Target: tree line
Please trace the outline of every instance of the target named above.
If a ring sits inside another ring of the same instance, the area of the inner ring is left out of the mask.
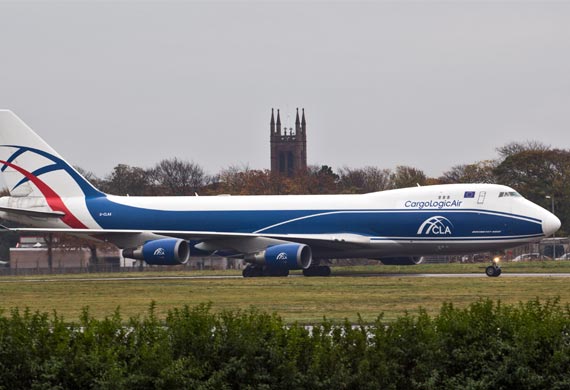
[[[498,155],[496,159],[452,166],[439,177],[428,177],[422,170],[408,166],[397,166],[394,170],[370,166],[359,168],[342,167],[335,171],[328,165],[312,166],[292,178],[272,174],[270,170],[251,169],[246,166],[231,166],[214,175],[208,174],[199,164],[179,158],[165,159],[148,169],[122,164],[117,165],[109,175],[101,179],[90,173],[79,169],[95,186],[108,193],[119,195],[165,195],[169,196],[230,194],[235,195],[318,194],[355,194],[423,185],[459,183],[492,183],[508,185],[530,200],[550,210],[554,202],[555,213],[562,220],[562,234],[567,235],[570,230],[570,150],[553,148],[536,141],[510,143],[497,149]]]

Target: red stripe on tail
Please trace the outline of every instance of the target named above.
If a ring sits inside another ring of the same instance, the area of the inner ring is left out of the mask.
[[[66,206],[60,196],[45,183],[40,179],[29,172],[11,163],[1,160],[0,163],[1,163],[14,169],[23,175],[37,187],[46,199],[47,203],[53,211],[63,212],[66,215],[60,218],[64,223],[73,228],[85,229],[89,228],[81,222],[78,218],[76,218]]]

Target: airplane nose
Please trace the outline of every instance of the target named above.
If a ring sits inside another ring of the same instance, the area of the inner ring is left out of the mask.
[[[549,236],[553,234],[561,227],[561,223],[558,217],[557,217],[553,214],[549,212],[547,212],[547,214],[544,218],[542,224],[543,231],[545,235],[545,236]]]

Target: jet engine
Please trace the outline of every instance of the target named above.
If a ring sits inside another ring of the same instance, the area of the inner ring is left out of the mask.
[[[150,265],[176,265],[185,264],[188,260],[190,256],[190,248],[188,243],[186,240],[171,238],[166,238],[149,241],[136,248],[128,248],[123,250],[123,257],[139,260],[143,260]]]
[[[292,269],[306,269],[310,267],[312,259],[312,252],[309,246],[302,244],[290,243],[292,244],[281,244],[269,247],[261,252],[245,257],[245,261],[258,265],[265,266],[269,268]]]
[[[423,259],[423,257],[415,256],[408,256],[404,257],[385,257],[377,259],[381,261],[384,265],[416,265],[422,263]]]

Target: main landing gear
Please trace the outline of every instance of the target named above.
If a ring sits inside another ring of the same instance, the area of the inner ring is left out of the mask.
[[[485,272],[487,276],[492,277],[496,277],[500,276],[502,272],[501,268],[499,264],[499,258],[495,258],[494,260],[493,258],[492,264],[486,267]]]
[[[330,276],[331,272],[331,270],[329,266],[313,266],[306,269],[303,269],[303,275],[309,277],[315,276],[326,277]]]
[[[271,268],[262,266],[249,264],[243,269],[242,273],[243,277],[285,277],[289,275],[289,269],[285,268]],[[330,276],[331,270],[329,266],[313,266],[303,270],[303,275],[309,277],[315,276],[319,276],[323,277]]]
[[[269,268],[261,266],[247,265],[242,272],[243,277],[260,277],[264,276],[279,277],[285,277],[289,275],[289,269],[285,268]]]

